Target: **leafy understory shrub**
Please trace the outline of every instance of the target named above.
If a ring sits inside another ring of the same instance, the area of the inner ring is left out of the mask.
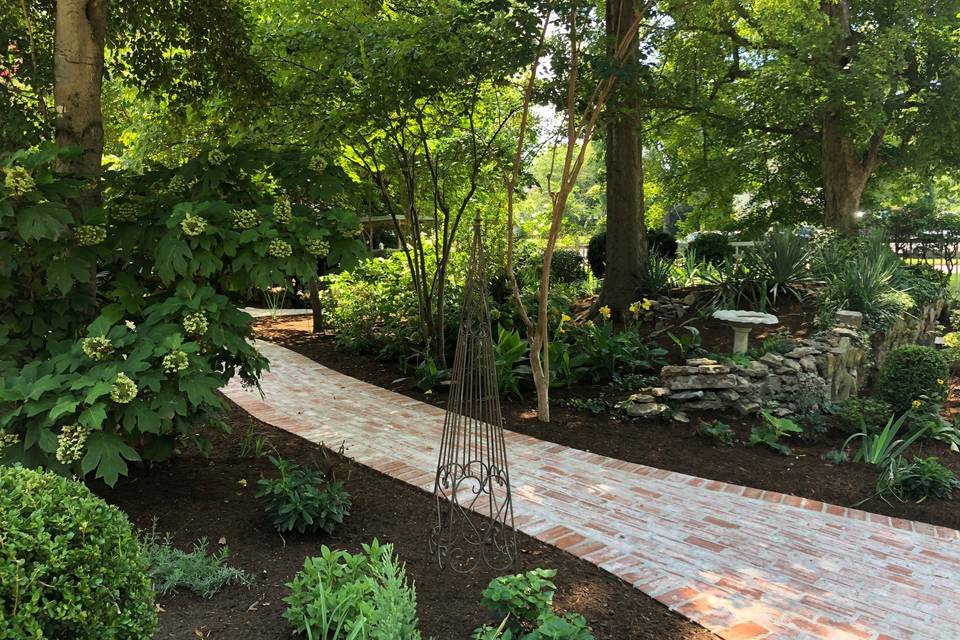
[[[581,398],[573,397],[560,400],[560,405],[573,410],[595,415],[599,415],[610,412],[613,407],[613,403],[606,399],[598,397],[588,398]]]
[[[891,405],[895,412],[900,413],[910,410],[914,404],[924,396],[933,402],[941,402],[947,393],[946,381],[949,377],[949,367],[941,354],[933,348],[919,345],[906,345],[892,350],[884,361],[880,373],[878,385],[880,396]]]
[[[147,563],[132,527],[124,514],[95,496],[81,483],[47,472],[39,472],[19,467],[0,467],[0,637],[14,639],[69,638],[73,640],[148,640],[153,637],[157,619],[152,585],[146,573]]]
[[[802,434],[804,430],[791,419],[776,417],[766,411],[761,413],[765,424],[752,428],[748,444],[751,446],[764,445],[783,455],[790,455],[792,451],[788,445],[780,441],[783,438],[796,434]]]
[[[711,439],[724,446],[734,446],[736,437],[735,433],[730,425],[719,421],[705,422],[700,425],[698,431],[702,435]]]
[[[142,546],[149,565],[148,574],[153,583],[156,593],[163,595],[174,592],[179,588],[186,588],[205,598],[210,598],[225,587],[232,584],[250,585],[253,581],[251,576],[242,570],[225,564],[230,552],[227,546],[222,546],[212,554],[207,553],[208,542],[207,538],[201,538],[189,552],[176,548],[169,533],[162,539],[158,536],[155,524],[153,529],[143,536]]]
[[[893,413],[892,407],[886,402],[877,398],[861,396],[854,396],[837,404],[833,409],[836,424],[842,430],[848,433],[874,432],[881,429]]]
[[[553,609],[553,600],[556,588],[552,580],[557,571],[539,568],[525,573],[495,578],[483,592],[481,603],[503,621],[496,627],[486,625],[474,631],[474,640],[595,640],[583,616],[575,613],[556,614]]]
[[[720,233],[710,232],[699,234],[688,246],[686,250],[692,253],[701,261],[715,266],[725,262],[734,255],[734,248],[726,235]]]
[[[960,487],[960,479],[948,468],[941,464],[936,457],[919,458],[915,457],[909,462],[904,458],[900,457],[891,460],[888,466],[881,474],[878,484],[878,493],[882,496],[892,496],[902,501],[912,500],[920,502],[930,497],[945,500],[952,498],[953,491]]]
[[[355,555],[343,550],[334,551],[323,545],[319,556],[306,558],[302,569],[288,585],[292,593],[283,600],[287,606],[284,616],[296,632],[317,640],[420,640],[416,610],[416,589],[407,583],[404,566],[394,557],[392,544],[381,544],[375,538],[369,545],[362,545],[362,553]]]
[[[276,529],[280,532],[316,533],[322,531],[330,535],[349,513],[351,500],[342,482],[329,480],[320,470],[306,468],[292,462],[271,456],[270,460],[280,475],[276,478],[260,478],[256,497],[264,503],[265,509]]]
[[[0,431],[14,441],[0,451],[0,462],[49,467],[63,474],[92,475],[111,484],[128,472],[129,461],[166,459],[185,443],[208,449],[207,430],[222,426],[223,398],[216,392],[234,376],[253,386],[268,363],[250,342],[252,317],[238,309],[230,297],[316,275],[316,242],[327,243],[331,264],[354,257],[363,247],[352,235],[360,224],[353,213],[330,205],[348,182],[345,173],[332,167],[319,172],[305,168],[307,155],[241,147],[231,149],[229,163],[210,165],[207,153],[173,169],[162,168],[139,174],[104,172],[104,206],[76,211],[68,205],[85,185],[82,180],[54,173],[52,166],[66,151],[47,145],[0,157],[0,166],[16,165],[31,175],[30,191],[13,193],[0,186],[0,388]],[[279,220],[270,214],[282,188],[284,202]]]

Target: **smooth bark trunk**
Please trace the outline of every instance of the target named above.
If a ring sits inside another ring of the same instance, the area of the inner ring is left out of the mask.
[[[625,84],[615,88],[607,107],[606,140],[606,270],[599,299],[595,307],[608,306],[616,317],[625,317],[629,306],[635,300],[642,283],[642,274],[647,261],[647,247],[643,185],[642,142],[640,136],[639,93]],[[610,43],[621,43],[639,8],[637,0],[606,0],[606,31]],[[638,47],[634,46],[623,62],[628,65],[636,61]],[[614,44],[610,44],[612,56]]]
[[[873,170],[872,162],[858,154],[850,137],[843,133],[840,125],[835,118],[828,116],[824,121],[822,134],[821,155],[825,207],[824,220],[825,225],[848,235],[855,231],[860,202],[869,177]]]

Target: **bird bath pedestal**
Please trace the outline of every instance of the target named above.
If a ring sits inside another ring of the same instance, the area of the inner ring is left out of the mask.
[[[779,323],[777,316],[759,312],[735,310],[720,310],[713,313],[713,318],[730,325],[734,332],[734,339],[733,354],[744,354],[748,352],[749,336],[751,330],[759,325],[775,325]]]

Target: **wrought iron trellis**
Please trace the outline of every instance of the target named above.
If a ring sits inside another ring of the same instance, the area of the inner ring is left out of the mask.
[[[480,220],[478,215],[474,222],[474,233],[443,432],[435,479],[436,523],[430,537],[430,547],[441,567],[449,567],[460,573],[470,573],[482,563],[495,570],[506,570],[515,562],[517,554],[508,466],[505,445],[487,293],[486,274]]]

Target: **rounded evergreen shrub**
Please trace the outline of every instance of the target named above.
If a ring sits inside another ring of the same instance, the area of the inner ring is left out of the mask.
[[[678,243],[674,236],[667,232],[648,228],[647,232],[648,248],[650,253],[659,255],[662,258],[671,261],[675,259],[678,251]]]
[[[889,403],[896,413],[902,413],[912,408],[914,401],[923,401],[921,397],[925,397],[928,402],[940,402],[945,395],[947,387],[945,382],[949,375],[949,367],[943,356],[933,348],[919,345],[906,345],[892,350],[884,361],[880,372],[879,385],[880,396]]]
[[[605,272],[606,234],[606,232],[602,231],[591,238],[588,244],[587,255],[587,261],[593,275],[598,279],[604,278]]]
[[[734,249],[729,239],[725,235],[718,233],[701,233],[688,245],[687,250],[697,256],[700,260],[714,265],[718,265],[724,262],[734,254]]]
[[[586,277],[583,265],[583,259],[580,253],[575,250],[563,249],[558,249],[554,253],[551,265],[551,280],[560,284],[575,284],[584,281]]]
[[[146,563],[138,540],[125,514],[95,496],[82,484],[49,472],[40,472],[20,467],[0,467],[0,632],[0,637],[29,639],[58,638],[77,640],[146,640],[153,637],[157,619],[153,587],[146,573]]]

